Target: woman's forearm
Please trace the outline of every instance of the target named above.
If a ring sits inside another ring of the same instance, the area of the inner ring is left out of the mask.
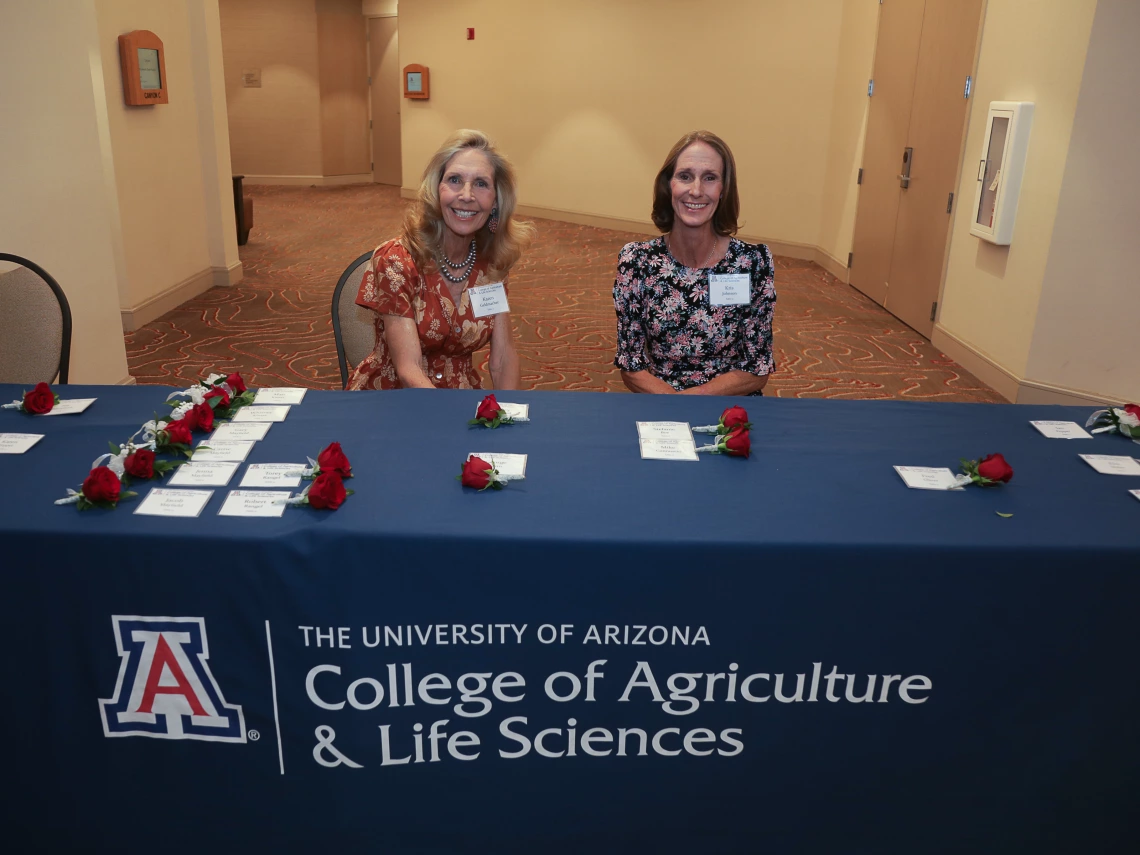
[[[492,354],[488,364],[494,390],[513,390],[519,388],[520,382],[520,375],[519,360],[516,352],[513,347],[506,349],[498,348]]]
[[[680,394],[729,396],[736,395],[748,395],[765,387],[769,375],[757,375],[739,370],[731,370],[715,377],[706,383],[683,390]]]
[[[621,371],[621,377],[623,382],[630,391],[637,393],[666,394],[673,394],[677,392],[671,385],[657,377],[647,370],[633,372]]]

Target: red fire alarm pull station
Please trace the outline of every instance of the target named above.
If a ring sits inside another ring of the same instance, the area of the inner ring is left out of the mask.
[[[467,27],[467,40],[474,40],[475,36],[475,31],[474,27]]]

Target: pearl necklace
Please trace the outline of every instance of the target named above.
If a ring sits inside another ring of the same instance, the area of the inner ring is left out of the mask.
[[[474,239],[470,243],[469,251],[464,261],[457,264],[452,262],[442,251],[437,256],[438,268],[443,277],[454,284],[464,283],[468,278],[471,269],[476,259],[476,243]],[[448,268],[457,271],[459,275],[452,275]]]

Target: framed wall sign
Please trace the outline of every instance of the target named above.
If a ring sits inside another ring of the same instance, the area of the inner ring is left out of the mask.
[[[145,30],[137,30],[118,36],[125,104],[132,106],[145,106],[168,103],[168,85],[162,41],[152,32]]]
[[[430,86],[429,69],[425,66],[417,64],[408,64],[403,71],[403,94],[405,98],[427,100],[430,96]]]

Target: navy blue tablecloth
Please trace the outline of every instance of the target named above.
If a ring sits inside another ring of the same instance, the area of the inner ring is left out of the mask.
[[[1134,612],[1140,581],[1140,479],[1097,474],[1078,453],[1136,455],[1140,448],[1117,435],[1069,442],[1042,438],[1029,419],[1084,420],[1091,408],[757,399],[746,402],[753,424],[751,459],[702,455],[698,463],[640,460],[636,420],[715,421],[730,399],[571,393],[502,392],[501,400],[531,404],[531,422],[491,430],[467,427],[481,392],[311,393],[256,446],[246,462],[300,462],[336,439],[354,464],[353,494],[337,512],[290,508],[279,520],[220,517],[216,511],[245,468],[193,520],[135,516],[133,499],[111,512],[52,505],[87,474],[92,459],[165,407],[166,388],[65,387],[65,397],[98,397],[84,415],[36,418],[0,410],[0,431],[46,434],[26,455],[0,455],[0,526],[7,764],[20,784],[1,812],[13,835],[59,851],[129,834],[180,853],[217,840],[225,851],[308,851],[348,845],[386,852],[1068,852],[1119,851],[1130,842],[1129,810],[1140,767]],[[1001,451],[1017,472],[1008,486],[947,493],[907,490],[891,465],[944,466]],[[465,490],[454,479],[467,452],[527,453],[527,478],[496,493]]]

